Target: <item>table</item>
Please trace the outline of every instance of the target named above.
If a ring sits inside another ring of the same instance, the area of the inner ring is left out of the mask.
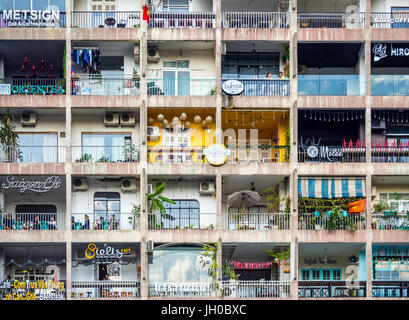
[[[109,17],[105,19],[105,24],[109,27],[114,27],[116,22],[117,21],[113,18],[111,17]]]

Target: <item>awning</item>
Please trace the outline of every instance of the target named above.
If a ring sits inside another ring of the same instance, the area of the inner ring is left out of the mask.
[[[298,197],[311,198],[319,198],[326,199],[337,198],[360,197],[365,197],[365,178],[299,178],[298,183]]]

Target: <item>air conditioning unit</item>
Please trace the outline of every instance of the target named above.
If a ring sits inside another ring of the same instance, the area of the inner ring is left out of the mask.
[[[155,126],[148,126],[147,129],[147,136],[149,140],[154,141],[158,141],[160,134],[160,132],[159,127]]]
[[[200,188],[199,193],[202,194],[213,194],[215,191],[215,186],[213,181],[207,181],[205,182],[200,182]]]
[[[86,178],[73,178],[72,185],[74,191],[84,191],[88,190],[88,182]]]
[[[136,122],[135,118],[135,114],[133,113],[121,113],[121,116],[120,121],[121,127],[134,127]]]
[[[36,125],[36,114],[33,112],[24,112],[21,116],[21,125],[24,127],[35,127]]]
[[[150,193],[149,194],[153,193],[153,185],[151,184],[147,184],[147,188],[146,193]]]
[[[148,63],[158,63],[160,59],[159,51],[157,49],[151,48],[149,49],[148,50],[148,58],[147,56]]]
[[[106,113],[104,117],[104,125],[107,127],[118,127],[120,122],[119,119],[119,113]]]
[[[385,120],[379,119],[372,119],[371,124],[371,129],[376,130],[384,130],[386,129]]]
[[[223,289],[223,297],[237,298],[235,297],[237,297],[236,293],[237,289],[236,285],[230,282],[228,286],[227,284]]]
[[[121,188],[122,192],[136,192],[137,189],[136,180],[132,178],[123,178],[125,179],[121,179]]]
[[[147,243],[147,251],[149,252],[153,252],[154,250],[154,242],[152,240],[148,240]]]

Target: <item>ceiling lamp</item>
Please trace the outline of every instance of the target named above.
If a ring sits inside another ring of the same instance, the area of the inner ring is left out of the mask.
[[[200,123],[201,121],[201,117],[198,115],[197,114],[194,118],[194,122],[196,123]]]
[[[162,114],[158,114],[157,116],[157,120],[160,122],[162,122],[164,119],[164,115]]]
[[[180,120],[183,121],[184,121],[188,118],[187,117],[186,113],[182,113],[180,116]]]
[[[212,123],[213,120],[211,116],[207,116],[205,122],[206,120],[207,125],[208,124]]]
[[[148,121],[148,122],[151,126],[154,122],[154,119],[153,118],[149,118]]]
[[[190,122],[186,121],[184,124],[184,127],[187,129],[191,128],[190,127]]]

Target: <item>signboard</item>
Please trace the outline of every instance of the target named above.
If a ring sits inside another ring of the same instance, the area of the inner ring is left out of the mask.
[[[207,161],[211,164],[215,166],[219,166],[225,163],[227,160],[228,155],[230,155],[230,150],[227,149],[224,145],[220,144],[213,144],[203,150],[203,155],[205,155]]]
[[[184,283],[182,282],[177,282],[169,283],[163,282],[165,283],[154,283],[154,289],[155,293],[163,294],[174,293],[182,294],[183,293],[200,293],[207,292],[211,291],[213,287],[213,283],[189,282]]]
[[[17,189],[22,194],[28,190],[34,192],[41,193],[45,193],[50,191],[56,189],[60,188],[62,182],[60,177],[55,176],[51,176],[47,178],[43,181],[39,180],[29,180],[25,178],[18,179],[14,176],[7,176],[5,182],[1,184],[0,189],[6,190],[10,190]]]
[[[409,257],[409,247],[375,247],[373,251],[373,256],[388,257],[405,257],[405,258]]]
[[[222,85],[222,91],[228,95],[240,95],[244,90],[244,85],[241,81],[235,80],[226,80]]]
[[[94,259],[97,260],[119,260],[124,256],[122,255],[127,255],[131,254],[131,249],[129,248],[125,248],[117,249],[109,245],[105,244],[104,243],[104,248],[98,248],[96,244],[92,243],[90,243],[85,251],[85,257],[90,260]]]
[[[304,258],[304,263],[309,266],[317,264],[323,265],[325,264],[332,265],[337,263],[337,260],[332,260],[329,258],[324,258],[318,257],[320,258]]]
[[[11,93],[11,85],[9,84],[0,84],[0,95],[10,95]]]
[[[61,86],[47,85],[13,85],[11,88],[11,93],[15,95],[22,94],[64,94],[64,90]]]
[[[343,156],[343,152],[341,147],[337,147],[319,146],[319,143],[313,144],[312,142],[311,145],[306,145],[302,147],[304,152],[306,153],[304,161],[307,162],[340,162]]]
[[[269,261],[265,262],[244,262],[232,261],[231,265],[232,265],[233,268],[238,269],[269,269],[273,266],[273,262]]]
[[[46,10],[2,10],[2,18],[5,22],[7,27],[50,27],[54,26],[54,23],[60,21],[60,12],[57,6],[52,5],[46,8]]]
[[[371,59],[373,67],[406,67],[409,62],[409,43],[372,43],[371,48],[372,59]]]
[[[55,282],[51,280],[47,281],[42,280],[36,281],[21,281],[16,280],[12,283],[9,282],[6,286],[4,284],[0,289],[6,290],[5,300],[65,300],[65,285],[63,281]]]

